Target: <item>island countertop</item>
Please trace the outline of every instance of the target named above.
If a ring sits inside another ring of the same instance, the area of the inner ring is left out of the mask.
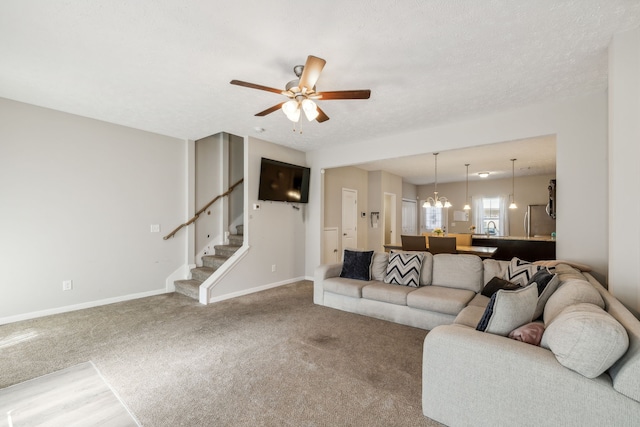
[[[552,260],[556,258],[556,240],[548,236],[527,237],[517,236],[512,236],[472,235],[472,245],[477,246],[483,246],[498,247],[493,258],[500,260],[510,260],[515,257],[528,261],[547,260]]]
[[[531,241],[553,242],[557,239],[550,236],[535,236],[531,237],[521,236],[500,236],[480,234],[473,234],[471,239],[489,239],[508,240]]]

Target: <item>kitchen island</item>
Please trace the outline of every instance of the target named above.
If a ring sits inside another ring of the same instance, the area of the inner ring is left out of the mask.
[[[528,261],[547,260],[556,259],[556,243],[555,239],[549,236],[524,237],[512,236],[495,236],[479,235],[477,234],[472,236],[472,246],[483,246],[496,247],[497,249],[492,258],[499,260],[510,260],[515,257]]]

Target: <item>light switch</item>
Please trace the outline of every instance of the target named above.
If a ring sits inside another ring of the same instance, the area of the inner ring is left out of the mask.
[[[159,233],[160,231],[160,225],[158,224],[151,224],[150,227],[150,232],[155,233]]]

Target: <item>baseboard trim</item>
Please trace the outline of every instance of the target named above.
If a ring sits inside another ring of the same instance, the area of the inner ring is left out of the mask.
[[[270,289],[304,280],[309,280],[304,276],[297,278],[289,279],[284,281],[272,283],[252,288],[247,289],[240,291],[215,297],[210,297],[207,303],[213,303],[222,301],[246,295]]]
[[[43,310],[34,312],[0,318],[0,325],[11,323],[57,314],[88,308],[120,302],[168,293],[166,289],[160,289],[152,291],[121,296],[72,305]]]

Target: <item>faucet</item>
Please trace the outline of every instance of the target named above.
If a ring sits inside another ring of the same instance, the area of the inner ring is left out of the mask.
[[[496,235],[498,230],[497,229],[495,222],[492,220],[487,223],[486,234],[488,235],[493,234],[491,235]],[[489,227],[492,223],[493,227]]]

